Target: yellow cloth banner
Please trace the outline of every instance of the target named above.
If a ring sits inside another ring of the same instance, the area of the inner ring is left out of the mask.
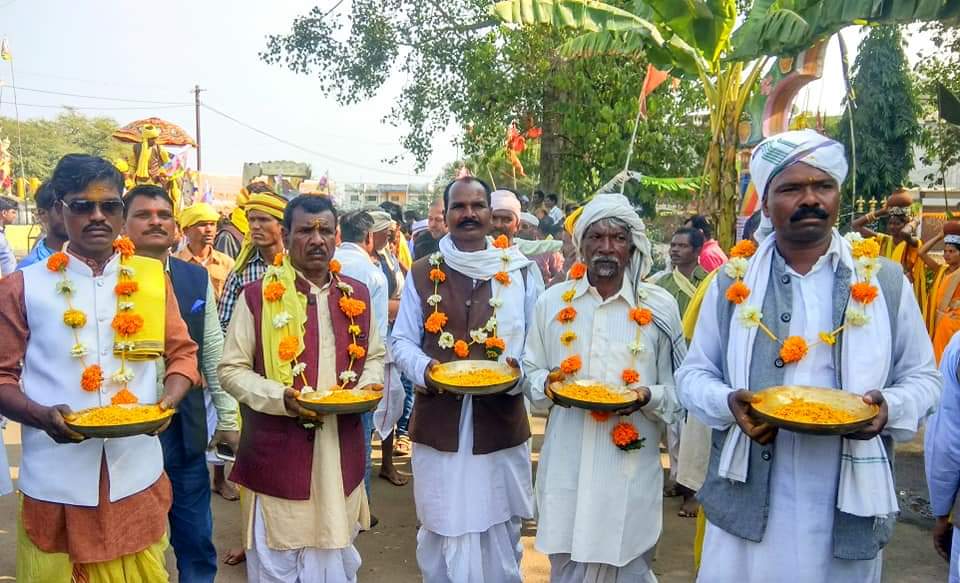
[[[133,312],[144,319],[144,327],[131,338],[124,340],[133,343],[133,348],[128,351],[127,355],[130,360],[148,360],[158,358],[164,353],[166,306],[166,276],[163,263],[155,259],[135,255],[123,260],[123,264],[134,270],[133,279],[138,283],[138,290],[126,300],[134,304]],[[114,352],[119,355],[121,351],[115,340]]]

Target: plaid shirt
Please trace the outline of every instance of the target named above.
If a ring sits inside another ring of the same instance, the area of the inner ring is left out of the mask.
[[[222,329],[226,333],[237,302],[242,291],[243,287],[260,279],[265,275],[268,265],[257,251],[240,272],[232,271],[226,281],[219,303],[219,316]]]

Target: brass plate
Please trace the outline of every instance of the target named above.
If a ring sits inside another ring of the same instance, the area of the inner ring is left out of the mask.
[[[879,406],[863,403],[862,395],[834,389],[800,386],[779,386],[766,389],[756,394],[756,399],[752,406],[753,415],[761,420],[785,429],[801,433],[820,435],[843,435],[855,432],[869,425],[879,413]],[[823,404],[835,409],[846,412],[854,416],[855,420],[841,424],[834,424],[803,422],[780,417],[773,414],[776,409],[796,399],[803,399],[809,402]]]
[[[300,405],[306,409],[313,411],[322,415],[339,415],[365,413],[375,409],[382,398],[382,392],[372,391],[363,391],[354,388],[353,392],[374,393],[378,396],[373,399],[360,401],[352,403],[326,403],[320,402],[306,398],[302,395],[297,399]]]
[[[432,371],[427,372],[430,382],[443,390],[451,393],[463,395],[482,396],[502,393],[510,390],[516,385],[520,377],[520,371],[511,367],[507,364],[495,361],[481,360],[460,360],[440,364]],[[432,374],[436,372],[443,372],[449,374],[464,373],[478,369],[492,370],[510,376],[510,380],[491,385],[463,387],[438,381]]]
[[[573,381],[561,383],[552,387],[553,399],[556,403],[593,411],[603,411],[610,412],[619,410],[628,406],[636,400],[635,395],[630,395],[628,400],[618,403],[600,403],[573,398],[562,394],[563,387],[571,385],[587,386],[594,385],[602,385],[612,392],[617,393],[617,389],[611,387],[607,384],[596,380],[586,379],[582,379]]]
[[[88,438],[120,438],[153,433],[165,424],[176,411],[172,409],[164,412],[158,418],[146,421],[116,425],[99,426],[74,424],[69,419],[65,419],[65,424],[72,430]],[[79,415],[96,408],[92,408],[74,412],[73,415]],[[141,405],[129,405],[129,407],[136,407]]]

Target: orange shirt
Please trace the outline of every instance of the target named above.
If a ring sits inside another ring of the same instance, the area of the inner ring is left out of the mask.
[[[174,255],[180,259],[200,266],[207,270],[214,288],[215,299],[219,300],[227,278],[233,269],[235,262],[232,258],[227,255],[212,248],[206,258],[201,258],[193,253],[188,246],[185,246]]]

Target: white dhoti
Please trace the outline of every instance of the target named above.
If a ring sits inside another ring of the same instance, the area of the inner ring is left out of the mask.
[[[519,568],[523,549],[520,540],[522,522],[520,518],[513,518],[508,521],[494,526],[481,533],[470,533],[453,537],[439,535],[421,526],[417,536],[417,560],[425,583],[521,583]]]
[[[206,415],[208,441],[214,434],[216,430],[218,422],[218,417],[216,409],[212,401],[209,391],[204,390],[204,403]],[[226,463],[216,455],[216,450],[207,449],[206,456],[207,463],[217,466],[222,466]]]
[[[417,513],[422,526],[418,535],[417,558],[425,583],[519,583],[522,548],[520,537],[522,519],[533,516],[533,503],[529,449],[526,443],[507,449],[481,455],[473,454],[473,432],[472,397],[465,397],[462,404],[459,433],[459,447],[457,452],[442,452],[423,444],[413,443],[412,462]]]
[[[353,583],[357,581],[357,573],[361,565],[361,556],[354,545],[339,549],[306,548],[287,550],[277,550],[269,548],[262,513],[258,503],[254,510],[253,546],[246,551],[247,576],[249,583]]]
[[[676,483],[678,474],[680,445],[683,426],[685,422],[683,418],[666,425],[665,438],[670,465],[669,472],[669,478],[671,482]]]
[[[654,550],[650,551],[621,567],[611,565],[592,563],[583,563],[572,561],[570,554],[550,554],[551,574],[550,583],[656,583],[657,580],[650,566]]]

